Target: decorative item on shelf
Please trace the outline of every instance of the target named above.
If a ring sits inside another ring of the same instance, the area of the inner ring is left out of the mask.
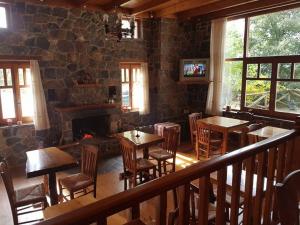
[[[126,37],[129,36],[134,37],[135,23],[135,18],[133,17],[123,16],[123,15],[120,11],[119,13],[118,9],[116,5],[115,8],[112,14],[108,15],[110,14],[105,13],[103,16],[103,20],[104,24],[105,32],[107,36],[116,37],[117,37],[117,41],[120,41],[124,35]],[[124,28],[122,28],[122,18],[128,18],[129,20],[129,29],[128,27]]]
[[[228,105],[226,107],[226,112],[227,112],[231,111],[231,107],[232,106]]]
[[[109,96],[108,103],[113,104],[115,103],[116,97],[116,86],[109,86]]]
[[[77,81],[77,84],[90,84],[95,83],[95,81],[92,77],[88,72],[84,72]]]

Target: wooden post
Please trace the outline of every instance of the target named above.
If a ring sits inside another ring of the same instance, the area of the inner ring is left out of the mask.
[[[300,145],[300,116],[297,116],[295,120],[295,122],[294,129],[295,129],[297,133],[297,137],[295,139],[294,144],[293,155],[292,170],[295,170],[300,169],[300,150],[298,146]]]

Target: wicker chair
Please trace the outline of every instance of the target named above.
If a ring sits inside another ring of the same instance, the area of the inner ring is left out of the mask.
[[[28,221],[20,222],[19,220],[19,216],[24,214],[31,213],[45,209],[48,205],[44,189],[44,183],[40,184],[28,186],[27,187],[15,190],[14,188],[12,179],[8,168],[6,162],[0,162],[0,171],[3,182],[6,189],[11,209],[13,218],[14,225],[21,224],[30,223],[43,220],[42,218]],[[42,206],[37,209],[28,210],[33,204],[35,209],[37,204],[39,204]]]

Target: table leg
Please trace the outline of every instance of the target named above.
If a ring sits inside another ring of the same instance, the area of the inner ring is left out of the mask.
[[[56,177],[56,173],[54,172],[50,173],[49,174],[49,185],[50,195],[50,199],[51,205],[59,204],[58,203],[58,196],[57,192]]]
[[[149,148],[147,147],[146,146],[143,150],[143,158],[145,159],[149,159]]]
[[[221,154],[223,155],[227,152],[228,148],[228,132],[226,131],[224,132],[223,133],[223,141],[222,146],[223,144],[222,149],[222,153]]]

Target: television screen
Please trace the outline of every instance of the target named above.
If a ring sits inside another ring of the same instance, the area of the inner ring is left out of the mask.
[[[202,63],[200,62],[198,63],[186,62],[185,61],[183,70],[184,74],[183,73],[184,77],[205,77],[207,72],[206,63]]]

